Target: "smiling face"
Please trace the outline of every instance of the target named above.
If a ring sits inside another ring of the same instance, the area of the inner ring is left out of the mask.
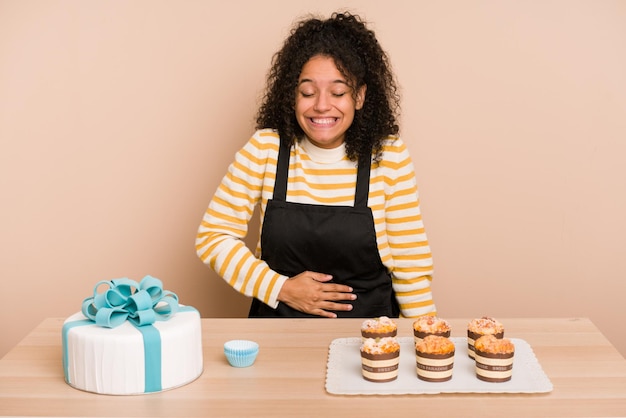
[[[332,58],[318,55],[311,58],[303,67],[299,79],[296,93],[295,108],[296,119],[310,142],[319,147],[328,149],[340,146],[344,141],[346,132],[353,122],[355,111],[362,108],[365,97],[366,86],[362,86],[355,96],[349,83],[337,68]]]

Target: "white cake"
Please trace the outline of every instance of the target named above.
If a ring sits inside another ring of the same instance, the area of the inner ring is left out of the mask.
[[[119,321],[111,326],[98,325],[92,312],[87,309],[70,316],[64,323],[62,334],[63,342],[63,360],[65,379],[68,384],[77,389],[101,394],[118,395],[131,395],[157,392],[178,387],[192,382],[203,373],[203,359],[200,315],[194,307],[178,305],[176,297],[176,305],[172,312],[164,316],[156,309],[158,319],[148,324],[139,325],[138,321],[128,320]],[[97,297],[85,299],[86,305],[92,303]],[[167,296],[173,295],[170,291]]]

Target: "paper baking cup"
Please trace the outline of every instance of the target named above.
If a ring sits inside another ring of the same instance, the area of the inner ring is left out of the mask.
[[[399,370],[399,358],[400,350],[392,353],[372,354],[361,352],[362,374],[365,380],[376,382],[389,382],[397,379]]]
[[[511,380],[513,369],[514,353],[500,353],[496,354],[483,352],[479,350],[475,350],[475,369],[477,378],[484,381],[491,382],[505,382]]]
[[[224,353],[230,365],[234,367],[250,367],[255,361],[259,351],[259,346],[257,342],[246,340],[232,340],[224,343]]]
[[[444,382],[450,380],[452,377],[455,351],[445,354],[436,354],[424,353],[416,350],[416,365],[417,377],[421,380],[432,382]]]

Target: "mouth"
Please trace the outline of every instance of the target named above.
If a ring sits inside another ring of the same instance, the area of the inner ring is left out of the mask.
[[[313,118],[309,118],[312,124],[319,126],[331,126],[337,122],[339,118],[329,117],[321,118],[317,118],[311,117]]]

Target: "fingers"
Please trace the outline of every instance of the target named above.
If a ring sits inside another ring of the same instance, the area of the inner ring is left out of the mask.
[[[326,274],[306,271],[287,280],[279,293],[278,299],[293,308],[303,312],[324,317],[334,318],[338,316],[333,311],[348,311],[352,310],[352,305],[346,302],[356,300],[357,296],[353,294],[353,290],[350,286],[334,283],[327,283],[333,277]]]
[[[322,282],[319,285],[319,292],[321,292],[322,296],[319,300],[332,302],[337,301],[348,301],[356,299],[356,295],[352,293],[354,288],[346,285],[334,283],[325,283],[329,280],[333,280],[331,275],[312,272],[304,272],[303,275],[307,276],[318,282]],[[349,310],[345,308],[346,304],[339,304],[333,303],[331,307],[325,309],[340,310]]]
[[[322,289],[324,292],[347,293],[351,293],[353,290],[353,288],[349,286],[335,283],[325,283]],[[311,278],[314,280],[323,283],[327,282],[332,280],[332,275],[314,272],[307,271],[300,274]],[[332,298],[328,300],[352,300],[356,299],[356,295],[352,295],[355,297],[350,299],[341,298],[343,297],[336,298],[330,297]],[[294,277],[299,277],[300,275]]]
[[[357,297],[356,294],[350,293],[352,290],[351,287],[349,291],[324,291],[324,296],[325,294],[324,300],[329,301],[351,301],[356,300]]]
[[[332,280],[332,275],[314,272],[308,271],[304,272],[300,274],[311,278],[317,281],[322,282],[326,282]],[[299,275],[297,276],[293,276],[296,277],[301,276]]]
[[[326,304],[324,304],[323,308],[315,309],[310,313],[324,317],[331,318],[337,318],[335,311],[349,311],[353,309],[353,307],[351,304],[339,303],[335,303],[329,302]]]

